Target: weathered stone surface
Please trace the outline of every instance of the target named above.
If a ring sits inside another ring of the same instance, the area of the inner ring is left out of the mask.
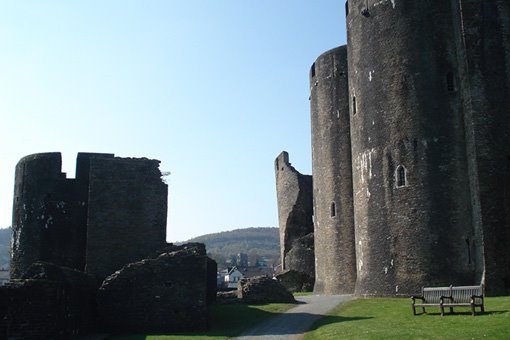
[[[310,95],[312,142],[312,161],[314,212],[315,262],[315,292],[319,294],[346,294],[353,293],[356,281],[356,267],[354,226],[351,145],[347,61],[347,46],[341,46],[326,52],[319,56],[313,65],[310,74]]]
[[[88,205],[89,211],[87,223],[86,271],[102,279],[125,265],[145,258],[149,258],[153,251],[165,245],[168,189],[166,184],[161,179],[161,173],[159,169],[159,161],[142,158],[90,158],[90,164]]]
[[[191,247],[169,253],[165,253],[154,259],[150,259],[130,264],[105,279],[98,293],[98,307],[101,318],[105,321],[107,329],[112,330],[148,332],[191,331],[207,329],[207,302],[208,258],[197,248]]]
[[[22,280],[13,280],[5,286],[0,288],[0,338],[40,339],[47,338],[71,338],[81,334],[85,334],[97,326],[97,322],[95,310],[95,295],[97,291],[98,285],[94,278],[84,273],[68,268],[60,267],[50,263],[36,262],[26,270]]]
[[[288,291],[293,293],[296,292],[308,292],[313,291],[314,287],[314,282],[315,282],[314,278],[302,272],[294,270],[288,270],[276,276],[278,280]]]
[[[327,51],[318,58],[310,69],[310,84],[315,234],[315,291],[322,294],[356,293],[360,295],[408,295],[418,293],[422,286],[479,284],[484,283],[488,294],[502,294],[510,292],[510,141],[508,112],[510,107],[510,20],[510,2],[498,0],[479,0],[403,2],[385,1],[372,3],[362,0],[346,1],[347,45]],[[300,226],[303,214],[293,215],[301,194],[298,174],[288,163],[288,154],[282,153],[275,161],[280,225],[283,268],[288,270],[293,241],[289,237],[302,237]]]
[[[216,300],[217,292],[217,262],[209,258],[208,257],[207,272],[208,270],[207,279],[207,300],[208,304],[213,302]],[[169,253],[189,249],[194,248],[194,252],[198,255],[206,256],[206,248],[204,243],[188,243],[177,245],[169,243],[163,248],[154,253],[152,257],[156,257],[163,253]]]
[[[283,151],[275,160],[275,169],[278,209],[280,236],[280,245],[282,265],[283,269],[289,269],[285,261],[285,257],[292,247],[293,242],[297,239],[313,232],[313,222],[312,217],[313,213],[312,190],[312,177],[308,175],[302,175],[293,167],[289,161],[289,156],[287,152]]]
[[[118,158],[111,154],[79,153],[77,158],[76,179],[71,179],[61,172],[61,153],[41,153],[27,156],[19,161],[16,168],[13,212],[11,278],[20,279],[31,264],[37,261],[44,261],[90,273],[102,279],[124,265],[150,256],[153,251],[166,245],[167,186],[161,179],[159,168],[159,161],[142,158]]]
[[[99,288],[99,282],[92,276],[81,271],[70,268],[63,267],[47,262],[38,261],[34,263],[27,269],[22,278],[24,280],[41,280],[54,281],[63,283],[67,286],[71,286],[80,287],[80,286],[89,287],[93,290]]]
[[[229,291],[219,291],[218,290],[216,299],[217,303],[222,304],[235,304],[242,303],[242,300],[238,298],[237,290],[231,290]]]
[[[68,180],[65,173],[61,173],[61,153],[41,153],[27,156],[21,159],[16,166],[13,213],[12,236],[12,257],[10,267],[11,279],[19,279],[33,262],[40,261],[47,261],[63,266],[80,270],[84,270],[85,264],[85,250],[87,207],[87,178],[79,177],[73,180]]]
[[[459,63],[464,57],[454,32],[462,29],[458,4],[437,0],[429,2],[415,2],[413,6],[375,6],[370,9],[370,25],[357,9],[366,3],[361,0],[351,0],[348,5],[352,11],[347,18],[349,85],[351,108],[351,130],[354,207],[356,226],[357,279],[356,292],[361,295],[389,295],[418,293],[422,286],[480,283],[483,263],[477,260],[466,244],[480,243],[474,223],[464,119],[464,105],[455,85],[463,71]],[[392,27],[393,34],[389,35],[379,27]],[[356,113],[352,108],[354,100],[356,104]],[[373,40],[385,43],[375,45]]]
[[[306,235],[295,240],[294,241],[291,248],[288,252],[285,257],[286,269],[301,272],[313,280],[315,276],[315,268],[314,264],[315,260],[314,247],[314,233],[310,233]]]
[[[36,262],[28,268],[23,277],[23,280],[38,280],[51,281],[60,283],[60,288],[63,295],[61,300],[63,310],[65,311],[65,324],[63,324],[62,331],[67,334],[72,334],[85,333],[97,325],[97,317],[95,307],[95,298],[99,287],[99,283],[94,277],[83,272],[68,268],[55,265],[51,263],[41,262]]]
[[[65,313],[65,304],[63,300],[62,287],[61,283],[53,281],[37,280],[14,280],[4,286],[0,287],[0,339],[54,339],[65,338],[67,325]]]
[[[267,276],[259,276],[245,279],[241,279],[238,283],[237,296],[245,303],[261,304],[264,303],[290,303],[295,302],[293,295],[280,283],[278,281]]]

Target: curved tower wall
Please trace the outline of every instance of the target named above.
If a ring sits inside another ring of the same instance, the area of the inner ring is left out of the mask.
[[[36,261],[45,261],[80,270],[84,270],[85,264],[85,248],[87,205],[87,186],[83,181],[66,179],[66,174],[61,172],[61,153],[42,153],[27,156],[21,159],[16,166],[12,231],[13,235],[12,240],[11,279],[19,279],[32,263]]]
[[[488,0],[484,1],[462,0],[456,3],[459,24],[456,32],[459,55],[459,62],[462,78],[459,89],[463,99],[465,110],[466,131],[473,197],[473,217],[483,238],[486,285],[487,292],[491,294],[510,292],[510,131],[510,120],[508,116],[510,109],[510,2],[503,0]]]
[[[313,212],[312,201],[312,176],[307,175],[303,175],[294,168],[289,161],[289,154],[283,150],[275,160],[275,170],[278,212],[280,240],[280,246],[282,269],[285,270],[293,269],[299,271],[306,271],[311,277],[315,268],[295,268],[290,264],[285,261],[287,255],[293,247],[293,244],[301,238],[313,232],[313,227],[312,216]],[[312,261],[304,261],[307,263]]]
[[[311,102],[312,156],[314,211],[315,256],[316,278],[314,292],[321,294],[349,294],[354,292],[356,277],[352,188],[352,174],[348,92],[347,47],[342,46],[323,53],[313,65],[310,72]]]
[[[480,242],[472,225],[469,180],[461,96],[455,85],[459,79],[451,2],[442,0],[420,1],[381,1],[349,0],[347,18],[350,109],[357,267],[356,293],[362,295],[417,294],[422,286],[476,283],[481,279],[474,274],[481,265],[475,255],[481,251],[471,245]]]

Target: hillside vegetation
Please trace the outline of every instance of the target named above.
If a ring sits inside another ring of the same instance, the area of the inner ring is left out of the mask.
[[[250,265],[254,265],[256,261],[265,262],[268,266],[279,263],[280,246],[279,245],[279,232],[278,228],[267,227],[261,228],[252,228],[240,229],[204,235],[189,240],[186,242],[199,242],[205,244],[209,256],[217,261],[220,267],[229,265],[229,260],[241,253],[247,254]]]
[[[240,229],[204,235],[189,240],[186,242],[199,242],[205,244],[208,253],[211,258],[215,259],[220,267],[225,267],[231,265],[231,259],[241,253],[247,254],[250,265],[255,265],[256,262],[265,263],[269,266],[279,264],[279,233],[278,228],[268,228],[252,228]],[[9,251],[11,232],[10,228],[0,229],[0,268],[8,268],[9,264]]]
[[[11,230],[10,228],[6,228],[4,229],[0,229],[0,269],[7,269],[9,266],[9,251],[11,234]]]

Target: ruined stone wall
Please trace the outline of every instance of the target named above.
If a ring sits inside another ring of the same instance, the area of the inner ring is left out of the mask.
[[[483,248],[483,265],[478,267],[478,272],[485,269],[486,288],[489,294],[500,294],[510,291],[510,194],[510,121],[507,116],[510,109],[510,6],[509,1],[493,0],[486,1],[463,0],[452,5],[459,14],[457,18],[459,28],[456,32],[458,45],[460,83],[456,89],[462,97],[465,110],[466,134],[468,140],[467,151],[470,158],[470,176],[472,191],[473,213],[477,234],[465,239],[472,253],[476,254]]]
[[[312,216],[313,212],[312,197],[312,176],[302,175],[291,166],[287,152],[283,151],[275,160],[275,167],[278,209],[280,236],[280,245],[282,266],[284,270],[289,269],[302,270],[302,268],[289,268],[285,262],[285,257],[291,248],[294,241],[308,234],[313,232],[313,225]],[[315,273],[309,273],[313,276]]]
[[[23,281],[0,287],[0,338],[6,339],[10,338],[31,339],[42,339],[63,337],[61,325],[63,317],[63,306],[61,302],[61,288],[58,283],[49,281]]]
[[[207,311],[207,293],[210,260],[196,248],[188,248],[173,252],[161,254],[158,258],[145,260],[130,264],[105,279],[98,292],[98,307],[99,313],[108,331],[135,332],[147,332],[151,333],[206,330],[208,324]],[[212,283],[217,279],[213,276]]]
[[[114,158],[113,154],[78,153],[75,179],[69,179],[61,171],[61,153],[43,153],[26,156],[17,163],[13,209],[13,236],[11,274],[12,279],[19,279],[30,265],[37,261],[44,261],[87,272],[102,278],[121,268],[125,264],[149,257],[157,250],[164,247],[166,238],[167,186],[161,179],[159,168],[159,161],[146,159]]]
[[[93,319],[93,293],[87,281],[66,282],[41,279],[29,279],[25,280],[15,280],[0,288],[0,339],[69,339],[88,332],[95,323]]]
[[[26,269],[35,261],[41,260],[76,269],[83,270],[85,266],[85,250],[87,199],[87,189],[86,182],[81,179],[72,180],[66,178],[66,174],[61,172],[61,153],[43,153],[26,156],[19,161],[16,167],[13,209],[12,241],[11,278],[16,279],[21,277]]]
[[[315,263],[316,278],[314,292],[322,294],[350,294],[354,292],[356,277],[356,269],[353,206],[352,171],[349,112],[348,75],[347,66],[347,47],[343,46],[331,50],[319,56],[312,66],[310,73],[311,102],[312,162],[314,211]]]
[[[347,18],[349,83],[357,269],[356,293],[363,295],[417,294],[422,286],[479,283],[476,273],[476,256],[466,243],[476,232],[472,226],[470,190],[466,149],[462,100],[455,88],[458,61],[455,43],[455,23],[452,15],[450,2],[441,0],[423,1],[375,1],[349,0]]]
[[[159,161],[142,158],[90,158],[89,187],[89,212],[87,224],[86,272],[93,275],[103,278],[120,269],[126,264],[150,257],[156,250],[164,247],[166,235],[167,201],[168,189],[166,184],[162,182],[159,167]]]

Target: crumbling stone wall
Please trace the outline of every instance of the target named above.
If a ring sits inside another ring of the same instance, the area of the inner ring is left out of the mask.
[[[279,281],[266,276],[256,276],[258,277],[244,278],[238,282],[237,295],[238,298],[245,303],[261,304],[268,303],[292,303],[296,301],[293,296]]]
[[[162,248],[165,244],[167,211],[167,185],[162,181],[159,166],[159,161],[142,158],[90,158],[90,165],[88,206],[89,212],[87,223],[86,272],[103,278],[120,269],[126,264],[150,257],[154,250]]]
[[[280,234],[280,245],[282,265],[283,269],[294,269],[300,271],[304,268],[290,268],[286,260],[287,255],[292,248],[294,241],[313,232],[313,224],[312,217],[313,213],[312,198],[312,178],[308,175],[303,175],[296,171],[289,161],[289,156],[287,152],[283,151],[275,160],[275,166],[278,210]],[[315,269],[311,267],[311,272],[306,273],[313,277]],[[307,263],[313,263],[313,257],[311,261],[306,260]],[[297,263],[302,260],[296,259]]]
[[[78,153],[75,179],[69,179],[61,171],[61,153],[42,153],[27,156],[20,160],[16,167],[16,173],[13,212],[11,278],[20,279],[29,266],[36,261],[44,261],[90,273],[102,279],[125,264],[148,257],[156,250],[165,246],[167,205],[167,185],[162,181],[159,169],[159,161],[142,158],[117,158],[112,154]]]
[[[162,181],[158,160],[123,158],[116,158],[111,154],[80,153],[77,158],[76,179],[68,179],[61,171],[61,157],[59,153],[28,155],[17,165],[13,223],[13,276],[15,280],[0,289],[0,337],[29,338],[71,338],[89,331],[183,331],[204,330],[207,326],[207,304],[216,299],[216,262],[206,256],[205,244],[172,245],[165,242],[167,203],[167,185]],[[101,281],[108,276],[98,293],[97,279]]]
[[[25,280],[23,281],[12,281],[5,285],[0,287],[0,338],[6,339],[10,338],[33,339],[62,338],[64,334],[65,315],[62,300],[62,287],[58,282],[38,280]]]
[[[293,241],[291,248],[285,256],[286,267],[292,269],[285,269],[288,270],[297,271],[303,274],[303,280],[302,285],[307,291],[311,291],[309,285],[306,283],[312,282],[312,291],[313,289],[313,283],[315,279],[315,275],[314,268],[315,268],[314,233],[310,233]]]
[[[61,153],[42,153],[24,157],[18,163],[16,167],[13,212],[12,235],[12,255],[10,269],[11,278],[16,279],[21,277],[26,269],[34,262],[39,260],[52,262],[67,267],[83,270],[85,266],[85,252],[87,201],[87,189],[86,180],[79,178],[75,180],[68,180],[65,173],[61,173]]]
[[[207,292],[210,261],[200,249],[195,247],[191,247],[160,255],[157,259],[150,259],[130,264],[105,279],[98,293],[98,305],[99,313],[109,331],[138,332],[196,331],[206,329],[208,324],[207,317]],[[215,282],[216,274],[211,280]]]
[[[98,285],[96,281],[85,273],[43,262],[36,262],[27,269],[22,280],[11,280],[7,285],[0,287],[0,338],[4,339],[57,339],[72,338],[90,331],[97,323],[95,316],[95,295]]]
[[[313,291],[314,287],[314,278],[308,276],[307,274],[293,270],[287,270],[277,275],[276,277],[281,284],[291,293],[298,292],[309,292]]]

